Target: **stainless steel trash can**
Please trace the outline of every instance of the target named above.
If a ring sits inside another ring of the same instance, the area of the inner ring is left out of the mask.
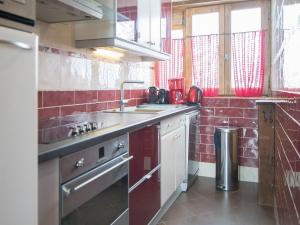
[[[214,140],[215,144],[216,156],[216,187],[218,190],[229,191],[237,190],[238,188],[238,129],[240,128],[232,127],[220,127],[215,129]]]

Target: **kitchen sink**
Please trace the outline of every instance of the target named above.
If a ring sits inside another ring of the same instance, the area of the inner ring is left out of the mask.
[[[170,110],[181,107],[181,105],[167,105],[149,104],[142,104],[144,105],[140,105],[132,107],[126,107],[125,106],[124,111],[121,112],[120,109],[114,109],[103,111],[106,113],[124,113],[143,114],[155,114],[159,113],[163,111]]]

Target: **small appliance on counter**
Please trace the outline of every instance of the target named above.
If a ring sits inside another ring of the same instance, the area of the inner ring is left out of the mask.
[[[169,104],[169,91],[165,89],[160,89],[158,93],[158,103],[161,104]]]
[[[170,93],[170,103],[173,104],[183,104],[184,102],[184,78],[176,78],[174,79],[170,79],[168,80]]]
[[[195,105],[200,104],[200,103],[202,96],[202,90],[197,86],[191,86],[189,90],[189,91],[187,99],[187,105]]]
[[[148,103],[151,104],[156,104],[158,101],[158,93],[159,89],[157,87],[153,86],[151,87],[149,87],[148,90]]]

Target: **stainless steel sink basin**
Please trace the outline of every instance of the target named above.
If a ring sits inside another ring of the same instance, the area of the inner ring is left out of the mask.
[[[142,104],[144,105],[140,105],[133,107],[126,107],[125,106],[124,111],[121,112],[120,109],[115,109],[103,111],[106,113],[124,113],[143,114],[155,114],[168,110],[170,110],[181,107],[181,105],[166,105],[148,104]]]
[[[127,113],[144,114],[156,114],[164,110],[154,109],[146,109],[140,108],[142,109],[135,107],[126,107],[125,106],[124,111],[120,111],[120,109],[115,109],[103,111],[106,113]]]

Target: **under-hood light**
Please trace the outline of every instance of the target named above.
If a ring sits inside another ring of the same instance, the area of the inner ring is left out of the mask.
[[[123,57],[124,57],[124,53],[110,50],[106,49],[99,48],[95,49],[94,54],[97,56],[106,58],[115,59],[119,59]]]

